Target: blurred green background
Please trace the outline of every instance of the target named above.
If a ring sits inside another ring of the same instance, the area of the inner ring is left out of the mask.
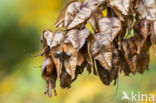
[[[32,58],[27,55],[28,53],[34,55],[39,53],[41,44],[40,43],[40,35],[43,30],[48,29],[55,30],[54,24],[61,9],[62,9],[66,2],[65,0],[0,0],[0,103],[105,103],[109,101],[113,97],[116,87],[112,83],[109,87],[104,85],[103,85],[99,78],[99,77],[93,75],[93,74],[89,75],[85,69],[83,75],[79,76],[77,80],[72,84],[72,88],[67,90],[67,89],[64,90],[59,87],[59,82],[57,82],[57,93],[58,95],[51,98],[44,96],[45,85],[45,81],[41,77],[41,69],[40,67],[44,58],[40,57]],[[128,94],[132,91],[136,92],[147,93],[147,94],[151,93],[156,95],[156,79],[155,81],[156,73],[156,59],[153,55],[152,48],[151,51],[151,60],[149,70],[142,75],[139,74],[135,75],[130,75],[129,77],[125,77],[122,73],[119,76],[119,85],[117,93],[115,97],[111,103],[121,103],[122,91],[126,91]]]

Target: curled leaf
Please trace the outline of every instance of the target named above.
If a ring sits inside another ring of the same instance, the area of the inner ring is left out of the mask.
[[[92,47],[91,51],[94,58],[100,62],[98,63],[102,63],[100,64],[108,70],[112,69],[111,68],[112,54],[112,49],[110,40],[109,40],[107,35],[105,35],[98,33],[100,34],[96,34],[94,38],[95,38],[95,40],[92,46]]]
[[[79,26],[83,23],[87,21],[91,15],[92,11],[92,9],[87,7],[82,7],[84,8],[80,8],[82,9],[76,14],[74,19],[72,21],[66,28],[67,29],[72,29]]]
[[[120,19],[120,20],[124,21],[124,19],[122,15],[128,15],[130,7],[130,1],[132,0],[107,0],[107,1],[109,5],[114,11],[116,14]]]
[[[62,45],[58,45],[58,46],[51,49],[50,54],[51,54],[53,59],[56,66],[57,76],[57,77],[60,81],[60,75],[62,71],[62,67],[63,67],[61,58],[60,58],[62,54],[61,53],[63,52],[62,47]]]
[[[74,49],[71,43],[64,43],[66,44],[62,44],[52,49],[52,53],[54,61],[56,65],[57,71],[57,75],[60,80],[60,75],[62,71],[63,65],[64,67],[66,72],[73,78],[70,79],[74,79],[75,75],[75,73],[77,62],[78,53],[76,49]]]
[[[132,73],[136,73],[137,61],[136,63],[137,59],[137,48],[135,44],[134,43],[134,39],[132,38],[133,39],[129,39],[122,42],[122,46],[124,53],[123,54],[125,55],[125,59]]]
[[[62,73],[61,71],[60,78],[60,84],[61,88],[70,88],[71,86],[71,77],[67,72],[65,69],[64,65],[63,63]]]
[[[54,33],[53,32],[49,30],[46,30],[42,32],[41,37],[42,49],[44,50],[49,47],[47,46],[50,46],[54,35]]]
[[[92,13],[92,15],[89,20],[88,20],[93,29],[95,33],[99,32],[99,28],[98,24],[99,18],[100,20],[103,16],[102,11],[100,9],[96,9],[94,13]]]
[[[118,77],[118,71],[121,70],[122,66],[122,64],[121,66],[122,60],[121,51],[117,50],[117,48],[115,48],[113,49],[112,60],[112,67],[110,71],[110,81],[115,80],[114,85],[116,84],[116,80]]]
[[[77,50],[73,48],[72,44],[64,44],[63,49],[64,47],[64,52],[70,57],[65,59],[67,60],[64,61],[65,68],[68,74],[71,75],[72,78],[70,79],[74,79],[75,76],[75,72],[77,64],[77,60],[78,54]]]
[[[85,24],[87,20],[91,17],[92,13],[96,10],[99,5],[100,7],[100,3],[101,4],[105,1],[102,0],[101,2],[93,3],[93,5],[85,5],[81,8],[80,9],[78,13],[76,13],[76,14],[72,21],[66,28],[67,29],[72,29],[76,27],[78,27],[82,24]]]
[[[109,77],[109,72],[102,66],[101,65],[97,60],[96,62],[98,74],[101,80],[105,85],[109,85],[110,84]]]
[[[144,19],[145,18],[149,20],[156,20],[156,1],[154,0],[140,0],[138,5],[137,12],[141,17],[141,19]]]
[[[56,73],[56,68],[52,58],[50,57],[46,57],[44,61],[43,60],[42,69],[42,77],[46,82],[46,86],[47,84],[45,94],[49,96],[50,98],[52,95],[51,91],[53,87],[55,95],[56,95],[56,93],[55,88],[57,76]]]
[[[69,2],[68,2],[64,8],[62,10],[59,16],[55,25],[55,27],[66,27],[71,21],[74,17],[75,15],[78,11],[82,5],[82,3],[77,1],[78,0],[73,0]]]
[[[82,48],[85,43],[87,39],[91,34],[89,30],[86,28],[84,28],[80,30],[78,29],[74,29],[70,30],[67,34],[68,34],[68,36],[64,42],[67,43],[71,42],[74,48],[78,49],[79,50]]]
[[[121,23],[121,22],[118,18],[114,17],[105,17],[101,19],[100,18],[98,25],[99,23],[99,27],[100,33],[107,35],[105,34],[109,35],[107,36],[110,41],[110,42],[114,42],[113,41],[117,35],[118,35],[121,30],[121,26],[122,28]]]
[[[141,49],[142,48],[144,44],[147,39],[148,36],[150,35],[151,21],[146,19],[143,19],[137,22],[136,23],[134,26],[134,33],[135,31],[134,35],[135,41],[138,41],[139,43],[138,45],[137,43],[138,49],[137,53],[139,54]]]
[[[112,67],[112,51],[113,49],[112,44],[114,40],[119,33],[121,29],[121,23],[117,18],[113,17],[109,18],[103,18],[99,20],[99,27],[100,33],[95,34],[94,38],[94,42],[92,46],[92,54],[96,60],[98,60],[101,65],[102,66],[107,70],[109,70],[110,71]]]
[[[108,35],[104,35],[100,33],[96,33],[98,34],[95,34],[94,39],[94,41],[92,45],[91,51],[93,56],[98,55],[96,54],[100,53],[100,51],[103,47],[107,47],[107,45],[110,46],[110,41],[108,37],[106,36]]]
[[[77,12],[79,12],[81,8],[82,4],[81,2],[73,2],[73,3],[69,5],[66,11],[65,15],[65,19],[64,26],[66,27],[71,23],[75,16]]]
[[[143,46],[142,49],[141,53],[138,55],[137,66],[138,72],[140,73],[144,73],[145,70],[148,69],[149,65],[150,57],[149,53],[149,49],[151,45],[150,41],[148,38],[147,40]]]
[[[65,37],[65,35],[61,32],[57,32],[55,33],[50,45],[50,48],[52,48],[60,44],[64,41]]]

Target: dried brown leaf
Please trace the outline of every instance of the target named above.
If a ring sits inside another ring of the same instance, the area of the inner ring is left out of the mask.
[[[58,78],[61,78],[59,77],[60,75],[63,67],[64,67],[67,73],[73,78],[70,79],[73,79],[75,75],[75,72],[77,63],[78,53],[76,49],[75,50],[71,43],[65,43],[63,44],[62,44],[52,49],[52,53],[54,60],[54,61],[56,65],[57,70]]]
[[[99,29],[101,33],[99,33],[95,34],[94,38],[94,42],[92,46],[92,54],[95,59],[98,60],[102,67],[103,66],[106,70],[110,71],[112,67],[112,55],[113,49],[112,44],[114,40],[119,33],[121,29],[121,23],[117,18],[113,17],[109,18],[106,17],[99,20]]]
[[[82,9],[77,13],[75,17],[72,21],[66,28],[67,29],[72,29],[76,27],[80,27],[79,26],[87,21],[91,15],[92,11],[92,9],[87,7],[82,7],[84,8],[80,8]]]
[[[92,46],[92,50],[91,51],[94,58],[100,62],[102,66],[106,68],[108,70],[112,69],[111,68],[112,54],[112,49],[110,40],[109,40],[107,35],[105,35],[98,33],[99,34],[95,34],[95,40]]]
[[[77,12],[79,12],[82,5],[82,3],[80,2],[75,2],[70,5],[68,7],[65,14],[65,19],[64,26],[66,27],[71,23],[75,16]]]
[[[72,44],[65,44],[63,45],[64,51],[67,55],[70,54],[70,57],[65,60],[64,62],[65,68],[68,74],[71,75],[72,78],[70,79],[74,79],[75,76],[75,72],[77,64],[77,60],[78,54],[77,50],[73,48]]]
[[[99,29],[102,34],[107,34],[108,36],[108,38],[112,43],[113,41],[119,33],[121,29],[121,22],[118,18],[114,17],[103,17],[105,18],[100,19],[98,25],[99,23]]]
[[[137,53],[139,54],[141,49],[142,48],[144,44],[147,39],[147,38],[150,34],[151,25],[151,21],[146,19],[143,19],[135,23],[134,28],[134,33],[135,31],[134,35],[135,41],[139,43],[137,43],[138,49]]]
[[[102,66],[101,65],[97,60],[96,62],[98,74],[101,80],[105,85],[109,85],[110,84],[109,77],[109,72]]]
[[[65,37],[64,33],[60,32],[57,32],[55,33],[50,45],[50,48],[52,48],[60,44],[64,41]]]
[[[71,1],[67,3],[65,7],[61,10],[59,17],[58,16],[57,20],[55,24],[55,27],[65,27],[65,25],[70,24],[68,23],[72,21],[71,20],[81,5],[82,5],[80,1],[79,3],[78,0],[71,0]]]
[[[145,19],[144,18],[151,20],[156,20],[156,0],[140,0],[138,5],[137,12],[141,17],[141,19]]]
[[[93,14],[92,12],[92,15],[89,20],[88,20],[93,29],[95,33],[99,32],[99,28],[98,24],[99,18],[100,20],[103,16],[102,11],[100,9],[96,9],[94,12]]]
[[[70,30],[67,34],[68,34],[68,36],[65,40],[64,42],[67,43],[71,42],[74,47],[75,48],[79,50],[82,48],[85,43],[87,39],[91,34],[91,32],[86,28],[84,28],[80,30],[78,29],[74,29]]]
[[[57,77],[60,81],[60,75],[62,71],[62,66],[63,68],[62,61],[60,59],[61,53],[63,52],[62,47],[62,45],[58,45],[57,47],[52,48],[50,52],[54,61],[54,62],[56,66],[57,73]]]
[[[63,66],[62,71],[60,75],[60,84],[61,88],[70,88],[71,86],[71,80],[72,82],[71,77],[70,75],[69,75],[65,69],[65,66],[64,68]]]
[[[47,47],[48,49],[48,45],[49,47],[51,43],[54,35],[54,32],[53,32],[49,30],[46,30],[42,32],[41,37],[42,48],[44,51]]]
[[[123,41],[122,43],[122,47],[124,52],[123,53],[125,57],[125,59],[132,73],[136,73],[137,63],[137,48],[135,44],[134,43],[134,39],[132,38],[133,39],[128,39]]]
[[[66,28],[67,29],[72,29],[76,27],[78,27],[82,24],[85,24],[89,18],[90,18],[92,14],[104,1],[105,0],[102,0],[102,1],[94,3],[94,1],[90,3],[92,4],[89,3],[89,5],[85,5],[81,8],[80,9],[78,13],[76,13],[76,14],[72,21]]]
[[[53,87],[55,95],[56,95],[56,93],[55,88],[57,76],[56,73],[56,68],[52,58],[50,57],[46,57],[44,61],[43,60],[42,69],[42,77],[46,82],[47,87],[46,85],[46,87],[45,94],[49,96],[50,98],[52,95],[51,91]]]
[[[130,1],[132,0],[107,0],[109,6],[113,9],[116,14],[120,19],[120,20],[124,21],[123,14],[124,16],[128,15],[130,7]]]

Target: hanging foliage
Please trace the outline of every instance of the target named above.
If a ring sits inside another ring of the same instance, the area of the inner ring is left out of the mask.
[[[68,3],[61,12],[58,18],[55,27],[62,27],[55,32],[48,30],[43,31],[41,36],[42,48],[42,54],[45,58],[42,65],[42,76],[46,83],[46,87],[45,94],[51,97],[52,95],[51,90],[53,89],[56,96],[55,86],[57,78],[60,82],[60,88],[70,88],[72,83],[77,79],[78,75],[82,73],[85,69],[90,73],[93,71],[94,74],[99,76],[102,82],[106,85],[109,85],[114,79],[114,84],[116,84],[116,80],[118,77],[118,75],[122,70],[126,76],[130,74],[142,73],[148,69],[150,59],[149,58],[149,49],[152,45],[154,49],[156,34],[156,0],[92,0],[85,0],[83,3],[77,0],[73,0]],[[95,33],[91,33],[89,29],[86,28],[86,24],[88,21]],[[103,10],[107,10],[107,15],[105,18],[102,13]],[[130,36],[131,29],[134,31],[134,35]],[[131,37],[126,38],[126,35]]]

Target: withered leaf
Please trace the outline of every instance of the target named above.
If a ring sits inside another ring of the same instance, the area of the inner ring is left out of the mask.
[[[76,80],[79,74],[82,74],[86,66],[87,62],[86,61],[82,61],[84,62],[80,65],[81,66],[77,65],[75,74],[75,78],[71,81],[74,82]]]
[[[56,93],[55,88],[57,76],[56,73],[56,68],[52,58],[50,57],[46,57],[44,61],[43,60],[42,69],[42,77],[46,82],[47,87],[46,85],[46,87],[45,94],[49,96],[50,98],[52,95],[51,91],[53,87],[55,95],[56,95]]]
[[[116,14],[120,19],[120,20],[124,21],[124,19],[122,15],[128,15],[130,7],[130,1],[132,0],[107,0],[107,1],[109,5],[114,11]]]
[[[82,9],[77,13],[72,21],[66,28],[67,29],[72,29],[79,26],[83,23],[87,21],[91,15],[92,11],[92,9],[87,7],[82,7],[84,8],[80,8]]]
[[[109,77],[109,72],[102,66],[101,65],[97,60],[96,62],[98,74],[101,80],[105,85],[109,85],[110,84]]]
[[[91,50],[93,57],[99,61],[103,67],[104,67],[108,70],[112,69],[111,68],[112,54],[112,49],[110,40],[109,40],[107,35],[105,35],[98,33],[99,34],[95,34],[95,40],[92,46]]]
[[[102,17],[104,18],[100,19],[98,25],[99,23],[99,27],[100,33],[105,34],[109,35],[108,36],[109,41],[110,39],[110,42],[114,42],[113,41],[117,35],[118,35],[120,31],[122,26],[121,27],[121,22],[118,18],[114,17]]]
[[[104,50],[99,53],[99,54],[94,57],[97,61],[98,60],[101,65],[102,66],[106,68],[104,69],[110,70],[112,66],[112,52],[111,47],[109,50],[105,51]]]
[[[156,20],[156,1],[154,0],[140,0],[138,6],[137,10],[138,14],[142,17],[140,18],[143,19],[145,18],[151,20]]]
[[[95,33],[99,32],[99,28],[98,24],[99,18],[100,20],[103,16],[102,11],[100,9],[96,9],[94,12],[93,14],[92,12],[92,15],[89,20],[88,20],[93,29]]]
[[[46,57],[43,62],[42,67],[42,75],[45,80],[48,80],[46,81],[53,79],[50,77],[45,77],[52,74],[51,73],[55,70],[55,65],[52,58],[48,57]]]
[[[52,49],[52,53],[54,61],[56,65],[57,71],[57,75],[60,80],[60,77],[59,77],[61,73],[63,67],[64,67],[67,73],[73,78],[70,79],[74,79],[75,75],[75,72],[77,63],[78,53],[76,49],[75,50],[71,43],[65,43],[63,44],[62,44]]]
[[[79,40],[78,42],[79,30],[77,29],[73,29],[71,30],[67,33],[68,37],[66,38],[64,42],[66,43],[70,43],[71,42],[73,46],[73,47],[78,49],[79,47]]]
[[[92,14],[97,8],[99,6],[100,6],[101,3],[105,1],[102,0],[101,2],[94,3],[90,5],[85,5],[81,8],[80,9],[78,13],[76,13],[76,14],[72,21],[66,28],[67,29],[72,29],[76,27],[78,27],[82,24],[84,23],[85,24],[88,19],[89,19]]]
[[[46,49],[49,45],[50,47],[54,34],[55,33],[49,30],[44,30],[46,31],[43,31],[41,35],[42,49]]]
[[[61,71],[60,78],[60,84],[61,88],[70,88],[71,86],[71,76],[67,73],[65,69],[64,65],[63,63],[62,73]]]
[[[70,30],[67,34],[68,34],[68,36],[65,40],[64,42],[67,43],[71,42],[74,48],[78,49],[79,50],[82,48],[85,43],[87,38],[91,35],[91,32],[86,28],[84,28],[80,30],[78,29],[74,29]]]
[[[62,47],[63,49],[62,45],[58,45],[58,46],[53,48],[50,50],[50,54],[51,54],[53,59],[56,66],[57,76],[57,77],[60,81],[60,73],[61,75],[63,65],[61,59],[60,58],[62,51],[63,53]]]
[[[52,48],[60,44],[64,41],[65,37],[65,35],[61,32],[57,32],[55,33],[50,45],[50,48]]]
[[[84,3],[85,6],[91,8],[93,10],[97,8],[99,5],[99,7],[104,4],[105,4],[105,0],[85,0]]]
[[[136,63],[137,59],[137,48],[134,42],[134,41],[133,37],[132,39],[129,39],[122,42],[122,47],[124,52],[125,58],[126,61],[132,73],[136,73],[137,61]]]
[[[149,51],[150,45],[151,47],[150,39],[148,38],[146,42],[144,44],[142,48],[141,52],[138,56],[137,63],[137,68],[139,73],[144,73],[145,70],[148,69],[149,65],[150,58]]]
[[[112,67],[112,44],[114,40],[119,33],[121,29],[121,23],[118,19],[114,17],[109,18],[105,17],[107,18],[103,18],[99,20],[99,27],[100,33],[95,34],[94,39],[95,40],[92,46],[92,54],[95,59],[99,61],[104,68],[110,71],[110,70]]]
[[[122,69],[122,63],[121,65],[122,61],[121,51],[117,50],[117,48],[115,48],[113,49],[112,60],[112,67],[110,71],[110,81],[114,80],[114,82],[115,80],[114,85],[116,84],[116,80],[118,77],[118,71]]]
[[[55,25],[57,27],[66,27],[71,21],[74,17],[75,15],[78,11],[82,5],[82,3],[80,2],[77,1],[79,0],[71,0],[71,1],[66,4],[66,5],[62,10],[59,16]]]
[[[74,18],[77,12],[79,12],[82,5],[82,3],[80,2],[76,2],[72,3],[71,5],[69,5],[65,14],[65,20],[64,24],[66,28],[69,24],[70,22],[71,24],[71,22]]]
[[[75,75],[75,72],[77,64],[77,60],[78,54],[77,50],[73,48],[72,44],[71,43],[69,44],[63,44],[64,51],[68,56],[70,53],[70,57],[65,60],[64,62],[65,68],[67,72],[72,78],[70,79],[74,79]]]
[[[99,51],[104,47],[110,46],[111,44],[109,38],[108,39],[107,35],[104,35],[100,33],[96,33],[98,34],[95,34],[94,39],[94,41],[91,48],[91,52],[94,57],[96,55],[101,52]]]
[[[60,81],[60,86],[63,88],[70,88],[71,84],[72,78],[74,78],[75,74],[74,75],[76,67],[74,69],[74,65],[75,66],[77,62],[75,62],[75,57],[72,56],[76,56],[73,54],[76,53],[76,54],[78,53],[72,50],[74,49],[70,47],[71,46],[73,45],[71,44],[61,44],[51,49],[51,53],[54,60],[55,65],[56,63],[57,76]],[[77,61],[77,56],[76,59]],[[69,46],[69,48],[67,47]]]
[[[53,32],[49,30],[45,30],[45,32],[44,30],[41,36],[42,48],[46,49],[48,47],[52,48],[53,47],[57,46],[58,45],[62,43],[60,42],[63,42],[65,38],[65,37],[64,33],[60,32]]]
[[[141,19],[143,20],[140,20],[137,22],[136,23],[134,26],[134,33],[135,41],[139,41],[137,42],[141,44],[136,45],[138,46],[138,51],[137,52],[139,55],[141,48],[141,46],[142,48],[144,44],[147,39],[148,36],[150,35],[151,21],[146,19]]]

